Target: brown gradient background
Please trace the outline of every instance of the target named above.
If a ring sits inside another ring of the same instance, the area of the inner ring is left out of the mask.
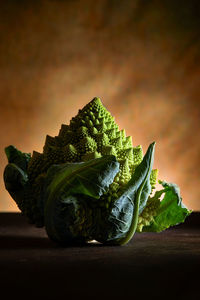
[[[127,135],[132,135],[134,145],[142,144],[145,152],[149,143],[155,140],[157,143],[155,161],[155,166],[160,170],[159,177],[168,181],[175,182],[180,186],[184,202],[189,208],[200,210],[200,111],[200,1],[151,1],[143,0],[121,1],[117,0],[101,1],[86,0],[82,1],[55,1],[0,1],[0,81],[1,175],[7,161],[3,149],[10,144],[14,144],[24,152],[41,151],[47,134],[54,136],[58,133],[61,123],[66,123],[89,101],[95,96],[99,96],[109,111],[115,116],[120,128],[125,128]],[[18,211],[17,206],[5,190],[1,176],[0,211]]]

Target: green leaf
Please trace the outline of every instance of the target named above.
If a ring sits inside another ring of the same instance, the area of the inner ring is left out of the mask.
[[[156,192],[154,197],[150,198],[152,204],[156,201],[160,201],[159,205],[157,205],[157,208],[154,216],[152,221],[149,226],[144,226],[142,230],[142,231],[155,232],[160,232],[170,227],[178,224],[184,222],[185,218],[193,211],[187,209],[187,207],[182,203],[182,199],[180,195],[180,191],[179,187],[175,184],[171,183],[168,183],[164,181],[159,181],[162,185],[164,188],[163,190]],[[165,197],[161,201],[160,199],[163,193]]]
[[[7,147],[6,146],[5,151],[9,163],[13,163],[24,171],[28,170],[27,169],[28,163],[31,157],[31,154],[29,153],[24,153],[18,150],[15,146],[11,145]]]
[[[23,189],[28,180],[28,178],[27,174],[23,170],[13,163],[9,163],[5,168],[3,176],[4,176],[4,180],[5,186],[9,193],[11,193],[15,200],[15,193]]]
[[[151,143],[140,165],[136,169],[132,177],[126,187],[123,193],[114,203],[113,207],[109,216],[107,224],[104,229],[105,230],[100,229],[101,235],[96,239],[102,242],[109,244],[115,244],[122,245],[128,243],[133,236],[135,232],[137,225],[139,212],[143,209],[146,204],[149,195],[151,191],[150,182],[150,174],[152,169],[154,156],[155,143]]]
[[[83,230],[79,236],[79,229],[83,223],[83,219],[86,218],[88,223],[88,216],[87,211],[89,207],[87,203],[97,201],[102,195],[108,191],[109,185],[113,182],[114,178],[119,171],[119,164],[114,156],[105,156],[100,158],[94,159],[87,162],[75,163],[67,163],[60,165],[51,167],[47,173],[46,183],[47,193],[46,198],[48,198],[45,204],[45,225],[47,233],[51,239],[61,243],[69,243],[79,241],[86,239]],[[89,238],[88,234],[86,233],[87,237]]]
[[[23,202],[24,189],[28,181],[28,177],[26,173],[23,170],[13,163],[9,163],[5,168],[3,176],[4,178],[4,183],[7,190],[11,196],[15,201],[19,208],[21,209]]]

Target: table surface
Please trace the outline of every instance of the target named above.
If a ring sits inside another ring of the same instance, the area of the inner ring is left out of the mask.
[[[195,299],[199,295],[200,269],[200,212],[191,213],[184,224],[179,225],[160,233],[148,233],[136,234],[130,243],[125,246],[105,246],[96,243],[81,247],[60,247],[48,239],[44,228],[36,228],[32,225],[27,223],[25,218],[17,213],[0,213],[0,291],[5,291],[8,299],[18,296],[24,299],[55,299],[60,298],[79,299],[85,297],[93,299],[99,298],[114,299],[125,298],[128,294],[132,297],[163,299]]]

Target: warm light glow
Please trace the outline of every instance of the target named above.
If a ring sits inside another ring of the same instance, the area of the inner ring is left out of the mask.
[[[132,136],[134,146],[141,144],[145,152],[149,143],[156,140],[155,167],[159,169],[159,178],[179,184],[184,202],[189,208],[200,210],[199,170],[200,158],[200,140],[197,136],[199,131],[200,83],[199,45],[193,36],[199,36],[198,16],[194,14],[189,1],[180,6],[173,1],[167,5],[159,1],[155,1],[145,4],[141,1],[111,2],[104,1],[91,5],[88,0],[79,2],[73,1],[48,1],[39,6],[33,1],[28,2],[24,7],[14,2],[11,9],[5,5],[6,15],[3,7],[0,12],[5,17],[0,20],[6,20],[3,25],[0,49],[0,59],[2,80],[0,82],[1,117],[0,121],[1,135],[1,175],[7,162],[3,148],[11,143],[24,152],[42,151],[46,134],[56,136],[62,123],[68,124],[71,118],[89,101],[96,96],[100,97],[105,106],[112,114],[121,128],[125,128],[126,134]],[[1,177],[0,190],[0,211],[17,211],[17,206],[5,190]],[[180,20],[188,22],[186,27]],[[184,11],[188,11],[188,15],[184,16]]]

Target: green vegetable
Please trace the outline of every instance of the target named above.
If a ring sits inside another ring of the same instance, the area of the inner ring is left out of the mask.
[[[181,223],[191,212],[186,208],[182,202],[182,199],[180,195],[180,190],[177,185],[172,183],[168,183],[164,181],[158,181],[163,185],[164,189],[157,191],[153,197],[149,197],[147,204],[145,208],[139,218],[137,229],[138,232],[146,231],[159,232],[163,231],[171,226]],[[164,193],[164,197],[162,201],[160,199]]]
[[[45,225],[48,235],[52,239],[61,243],[67,243],[91,240],[95,232],[95,226],[98,225],[96,217],[98,215],[99,203],[99,198],[108,191],[109,186],[113,181],[115,176],[119,170],[119,164],[114,156],[105,156],[100,158],[94,159],[87,162],[75,163],[67,163],[57,166],[51,166],[47,173],[47,196],[48,200],[45,209]]]
[[[94,98],[71,120],[69,125],[62,125],[58,136],[54,137],[47,136],[42,153],[34,152],[31,156],[18,150],[13,146],[9,146],[5,150],[9,162],[5,169],[4,174],[5,187],[16,202],[19,208],[29,221],[39,226],[45,226],[48,236],[53,240],[64,245],[85,243],[94,239],[104,244],[121,245],[128,243],[133,236],[135,232],[150,231],[158,232],[184,221],[191,212],[184,206],[177,186],[164,182],[160,182],[164,188],[153,195],[158,174],[158,170],[152,170],[154,155],[155,143],[151,143],[144,157],[141,145],[133,147],[131,137],[126,135],[124,130],[120,130],[111,115],[102,104],[99,98]],[[159,199],[164,193],[164,200]]]

